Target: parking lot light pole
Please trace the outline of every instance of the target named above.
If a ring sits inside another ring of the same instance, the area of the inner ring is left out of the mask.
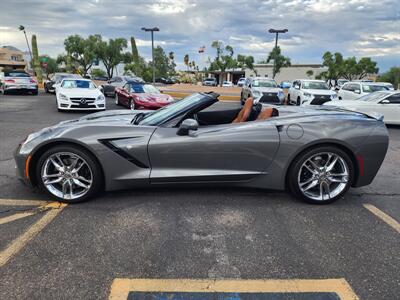
[[[148,32],[150,31],[151,33],[152,52],[152,67],[153,75],[152,77],[153,81],[153,85],[155,82],[155,71],[154,54],[154,33],[155,31],[159,31],[159,29],[158,27],[148,28],[142,27],[141,30]]]
[[[272,29],[272,28],[267,31],[270,33],[274,33],[276,34],[275,43],[275,48],[273,49],[277,49],[278,41],[278,37],[279,33],[287,33],[288,31],[288,29]],[[275,78],[276,68],[276,57],[274,57],[273,75],[273,78]]]
[[[26,28],[22,25],[21,25],[18,27],[20,31],[23,31],[25,37],[29,52],[31,60],[31,65],[33,62],[32,54],[31,50],[27,37],[25,29]]]

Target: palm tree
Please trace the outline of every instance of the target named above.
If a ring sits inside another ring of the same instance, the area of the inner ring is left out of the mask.
[[[184,57],[184,63],[188,68],[189,71],[189,56],[187,53]]]

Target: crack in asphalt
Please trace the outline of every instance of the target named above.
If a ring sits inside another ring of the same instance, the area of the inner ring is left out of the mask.
[[[365,195],[372,196],[400,196],[400,193],[371,193],[365,192],[367,193],[362,193],[350,194],[352,195],[361,197]]]
[[[13,157],[10,158],[0,159],[0,162],[3,162],[13,160]]]

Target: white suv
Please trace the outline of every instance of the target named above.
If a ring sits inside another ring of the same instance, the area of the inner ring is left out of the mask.
[[[262,77],[253,77],[251,78],[247,78],[243,86],[241,94],[241,101],[242,105],[250,96],[262,103],[283,104],[285,97],[283,90],[279,88],[275,80]]]
[[[288,100],[289,104],[298,105],[321,105],[327,101],[336,100],[337,98],[336,92],[329,89],[329,87],[324,80],[294,80],[288,92]]]
[[[385,86],[384,84],[365,82],[346,82],[341,88],[338,92],[338,96],[340,100],[354,100],[360,98],[360,97],[376,91],[387,90],[389,90],[389,87]]]

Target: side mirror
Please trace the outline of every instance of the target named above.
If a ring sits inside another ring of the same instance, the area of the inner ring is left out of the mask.
[[[383,100],[379,103],[384,104],[390,104],[390,101],[386,99],[384,100]]]
[[[362,92],[359,90],[354,90],[354,93],[360,94]]]
[[[199,125],[197,121],[193,119],[185,119],[181,124],[177,132],[177,135],[183,136],[189,134],[190,130],[194,130],[195,131],[197,130]]]

